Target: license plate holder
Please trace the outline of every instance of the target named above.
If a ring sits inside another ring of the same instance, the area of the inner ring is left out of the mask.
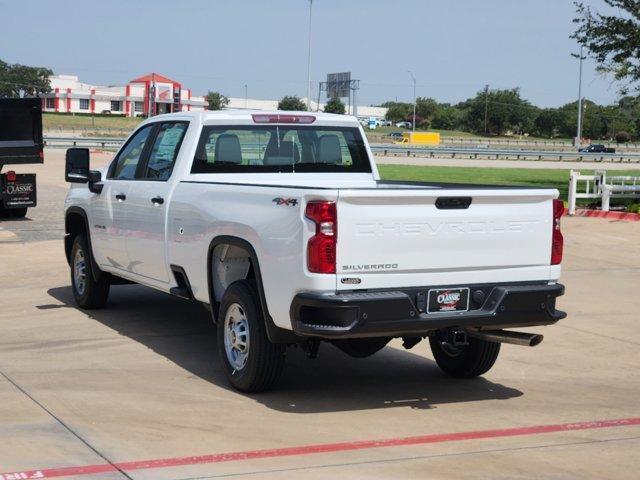
[[[432,314],[454,313],[465,312],[469,310],[469,302],[470,292],[468,287],[456,287],[452,288],[429,289],[428,293],[427,308],[427,313]]]

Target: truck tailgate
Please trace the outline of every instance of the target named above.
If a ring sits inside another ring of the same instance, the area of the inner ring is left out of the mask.
[[[432,285],[540,280],[549,280],[552,227],[552,199],[559,195],[552,189],[483,188],[455,189],[426,187],[421,189],[389,189],[343,190],[339,192],[338,209],[337,289],[385,288]],[[450,203],[452,197],[461,200]],[[463,207],[471,199],[470,206]]]

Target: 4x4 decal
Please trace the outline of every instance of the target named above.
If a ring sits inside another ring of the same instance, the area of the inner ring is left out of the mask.
[[[277,197],[272,200],[276,205],[295,206],[298,204],[298,200],[294,198],[287,198]]]

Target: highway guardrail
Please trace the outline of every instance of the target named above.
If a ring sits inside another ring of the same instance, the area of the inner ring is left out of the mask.
[[[583,153],[575,151],[553,151],[530,149],[507,149],[472,147],[450,147],[440,146],[434,147],[408,146],[393,144],[371,144],[370,148],[374,154],[384,156],[396,156],[438,158],[451,158],[515,160],[564,161],[580,161],[619,163],[640,163],[640,153]],[[125,140],[124,138],[108,137],[56,137],[44,136],[45,147],[53,148],[86,147],[112,150],[119,148]]]

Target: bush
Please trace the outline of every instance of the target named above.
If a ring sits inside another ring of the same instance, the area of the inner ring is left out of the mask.
[[[624,131],[619,131],[615,136],[616,143],[622,144],[625,143],[629,142],[631,140],[631,136],[628,132]]]
[[[299,97],[295,96],[284,96],[278,104],[278,110],[291,111],[306,111],[307,109],[306,105]]]
[[[339,98],[333,98],[327,102],[324,108],[324,112],[328,113],[341,114],[345,114],[345,106]]]
[[[425,123],[425,119],[417,114],[415,116],[416,126],[421,125],[424,121]],[[404,120],[413,124],[413,113],[412,113],[408,115],[407,115]]]
[[[632,213],[640,213],[640,204],[636,203],[631,204],[627,205],[626,210],[627,212]]]

